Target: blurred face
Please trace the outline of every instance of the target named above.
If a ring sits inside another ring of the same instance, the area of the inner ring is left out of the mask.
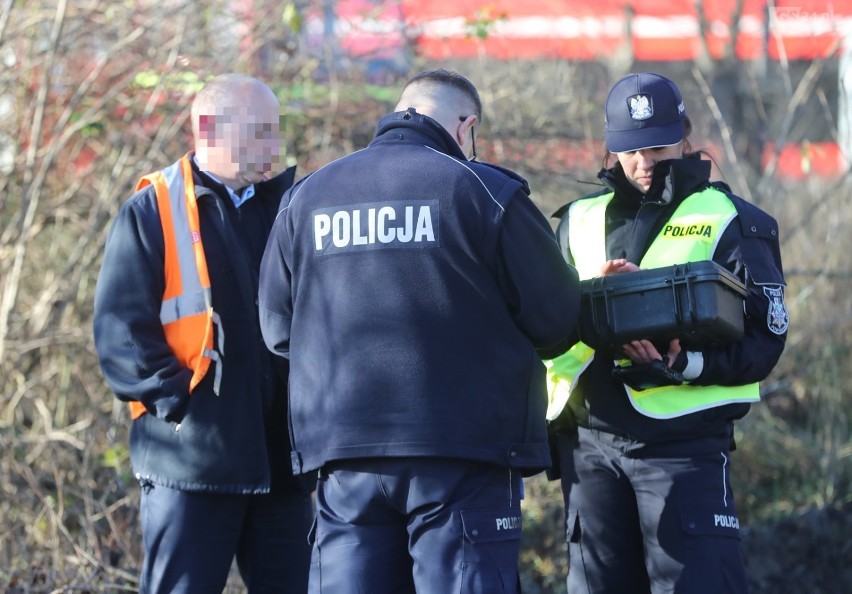
[[[201,142],[197,148],[197,156],[200,165],[232,188],[238,189],[270,178],[280,158],[279,104],[273,95],[254,88],[254,93],[247,94],[244,105],[216,110],[218,113],[201,117],[201,128],[207,130],[206,142]]]
[[[655,147],[631,151],[615,153],[629,182],[641,192],[646,194],[650,187],[654,168],[657,163],[665,160],[681,158],[683,151],[683,142],[671,146]]]

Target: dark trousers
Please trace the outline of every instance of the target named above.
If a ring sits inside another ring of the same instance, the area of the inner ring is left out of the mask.
[[[145,594],[183,593],[188,594],[219,594],[224,590],[234,557],[249,594],[304,594],[307,590],[310,555],[308,539],[313,512],[309,494],[301,490],[266,495],[228,495],[184,492],[156,485],[143,486],[141,498],[141,518],[145,554],[141,574],[140,593]]]
[[[310,579],[310,592],[326,594],[492,594],[520,592],[518,562],[520,548],[522,479],[519,473],[508,468],[456,460],[419,458],[386,458],[338,462],[325,467],[317,483],[317,518]]]
[[[687,456],[664,456],[646,457],[628,454],[630,442],[623,438],[579,427],[577,431],[557,434],[566,514],[566,532],[569,554],[568,590],[570,594],[666,593],[705,594],[745,593],[748,589],[740,543],[739,526],[729,479],[730,465],[729,452],[716,450]],[[701,451],[700,444],[690,443],[690,451]]]

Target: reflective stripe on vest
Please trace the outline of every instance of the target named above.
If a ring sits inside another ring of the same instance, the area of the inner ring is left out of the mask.
[[[694,261],[711,260],[724,231],[736,216],[736,209],[725,194],[713,188],[707,188],[688,197],[680,204],[647,251],[639,264],[640,268],[647,269]],[[645,416],[661,419],[674,418],[702,410],[739,402],[754,402],[759,400],[759,384],[754,383],[740,386],[667,386],[639,391],[624,386],[634,408]],[[581,279],[591,278],[599,274],[600,267],[606,260],[605,247],[598,239],[605,236],[605,211],[614,194],[611,193],[579,201],[569,208],[568,216],[582,215],[584,221],[569,221],[569,238],[571,253]],[[548,419],[555,419],[567,402],[582,373],[590,363],[595,351],[583,343],[579,344],[548,364],[548,385],[550,398],[548,412]]]
[[[164,170],[143,177],[136,185],[137,191],[149,185],[154,186],[164,239],[164,263],[165,285],[160,312],[160,319],[167,342],[180,363],[193,371],[189,389],[191,393],[206,374],[212,361],[217,361],[214,382],[214,393],[218,395],[221,379],[221,359],[224,354],[224,334],[218,314],[213,311],[210,281],[201,237],[196,195],[189,154]],[[147,411],[140,402],[130,402],[131,414],[134,420]],[[219,327],[217,350],[213,348],[213,324]]]
[[[580,341],[565,353],[554,359],[544,362],[546,367],[546,380],[549,400],[546,416],[548,421],[555,420],[563,410],[582,373],[591,362],[594,354],[593,349]]]
[[[582,238],[584,244],[581,250],[572,250],[574,264],[581,280],[589,279],[600,275],[600,268],[607,261],[605,241],[605,232],[590,232],[590,230],[605,230],[605,218],[606,208],[613,197],[613,192],[594,198],[575,201],[569,207],[568,214],[568,236],[571,246],[577,245],[577,238]]]

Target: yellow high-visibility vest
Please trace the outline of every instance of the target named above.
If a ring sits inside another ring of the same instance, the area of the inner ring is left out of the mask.
[[[678,207],[656,237],[639,264],[640,268],[648,269],[695,261],[711,260],[724,231],[737,215],[735,207],[724,193],[711,186],[687,197]],[[732,403],[759,401],[759,383],[738,386],[665,386],[637,391],[625,385],[625,390],[634,408],[645,416],[661,419],[672,418]],[[567,214],[570,250],[581,280],[592,278],[599,275],[600,268],[607,260],[605,248],[605,211],[614,194],[608,193],[571,203]],[[579,343],[563,355],[546,362],[549,397],[547,419],[552,420],[559,416],[577,383],[594,356],[594,349],[583,343]]]

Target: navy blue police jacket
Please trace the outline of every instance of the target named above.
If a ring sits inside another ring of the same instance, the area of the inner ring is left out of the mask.
[[[139,190],[122,205],[110,229],[97,284],[94,307],[94,340],[104,378],[120,401],[142,401],[148,412],[132,422],[130,433],[130,456],[136,479],[186,491],[237,494],[265,493],[273,489],[303,488],[305,480],[293,478],[289,462],[289,444],[286,429],[286,367],[266,350],[260,334],[256,301],[260,262],[282,193],[292,185],[296,168],[289,169],[271,180],[255,185],[255,196],[236,208],[224,186],[200,172],[192,159],[202,238],[211,284],[213,310],[218,313],[226,336],[223,360],[213,363],[202,381],[189,393],[191,370],[181,365],[167,345],[159,317],[164,287],[164,240],[153,185]],[[216,364],[222,366],[221,385],[218,396],[213,389]]]
[[[294,472],[303,473],[335,460],[380,457],[441,457],[463,459],[517,468],[528,474],[544,469],[550,461],[545,422],[546,401],[545,372],[536,348],[553,346],[574,331],[579,310],[579,286],[576,271],[563,260],[549,223],[528,196],[527,182],[508,171],[466,159],[455,140],[434,120],[411,110],[385,115],[368,147],[331,163],[303,179],[285,194],[262,263],[260,289],[261,328],[269,350],[290,360],[290,426]]]
[[[737,216],[720,237],[713,259],[744,283],[748,291],[745,301],[744,336],[733,343],[702,348],[703,366],[700,376],[688,382],[693,385],[740,385],[763,381],[776,365],[784,349],[789,321],[783,299],[784,281],[777,222],[770,215],[734,194],[723,183],[713,182],[716,188],[726,193],[737,211]],[[733,441],[733,421],[745,415],[751,406],[747,403],[730,404],[670,419],[654,419],[641,414],[629,403],[623,384],[610,375],[614,364],[611,355],[597,354],[574,390],[564,414],[584,417],[579,422],[594,429],[626,438],[627,448],[638,453],[665,451],[672,447],[682,454],[689,454],[690,442],[701,448],[727,447]],[[658,163],[646,197],[628,182],[620,165],[600,171],[599,178],[614,196],[606,211],[606,250],[608,259],[625,258],[632,262],[638,262],[679,204],[687,197],[708,187],[711,163],[696,156]],[[569,263],[567,206],[553,215],[562,217],[556,233]]]

